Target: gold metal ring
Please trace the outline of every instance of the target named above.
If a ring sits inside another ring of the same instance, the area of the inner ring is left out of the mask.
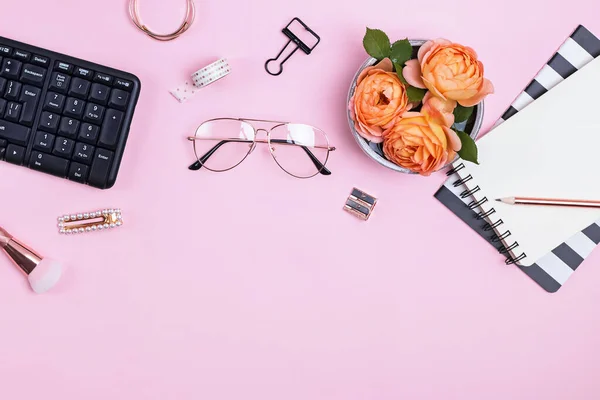
[[[138,5],[138,0],[130,0],[129,9],[130,16],[133,22],[137,27],[139,29],[155,40],[166,41],[174,40],[188,30],[194,21],[195,17],[195,9],[194,0],[186,0],[186,12],[184,20],[178,29],[172,33],[164,34],[155,33],[146,26],[142,21],[140,17]]]

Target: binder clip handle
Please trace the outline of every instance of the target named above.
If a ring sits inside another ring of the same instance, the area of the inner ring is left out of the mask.
[[[320,37],[301,20],[295,16],[282,31],[289,39],[289,40],[276,57],[268,59],[265,64],[265,69],[271,76],[279,76],[283,71],[283,64],[300,48],[305,54],[310,55],[312,51],[320,43]],[[315,38],[316,42],[311,46],[302,41],[290,28],[291,26],[297,24],[301,25],[309,34]],[[269,68],[269,64],[280,59],[292,43],[296,45],[288,54],[284,56],[282,61],[278,65],[278,70],[272,72]]]

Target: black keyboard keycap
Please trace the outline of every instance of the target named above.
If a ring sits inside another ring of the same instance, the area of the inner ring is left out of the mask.
[[[9,81],[7,85],[6,84],[6,88],[4,96],[7,100],[17,100],[19,96],[21,88],[21,83],[14,81]]]
[[[77,135],[79,130],[79,126],[80,122],[75,119],[66,117],[62,117],[61,120],[58,133],[59,135],[74,139]]]
[[[110,89],[109,87],[98,83],[94,83],[91,88],[90,95],[90,100],[95,102],[99,104],[105,105],[108,101]]]
[[[94,76],[94,81],[108,85],[112,85],[113,81],[113,77],[109,75],[100,73],[96,73]]]
[[[64,111],[65,116],[73,117],[78,119],[82,117],[84,110],[85,102],[79,99],[71,98],[73,97],[68,97],[66,103]]]
[[[75,146],[75,150],[73,156],[73,160],[81,162],[88,165],[91,164],[95,148],[94,146],[84,143],[78,142]]]
[[[76,67],[74,72],[74,76],[76,76],[90,80],[94,77],[93,76],[94,72],[92,70],[80,67]]]
[[[12,48],[7,46],[1,46],[0,44],[0,55],[10,55],[12,52]]]
[[[47,133],[40,131],[38,131],[35,136],[33,148],[40,151],[51,152],[54,144],[55,137],[53,134]]]
[[[87,178],[88,170],[88,166],[74,162],[72,162],[69,171],[68,178],[73,181],[75,181],[81,183],[85,183],[85,182]]]
[[[88,179],[88,183],[93,186],[101,188],[107,187],[106,186],[109,172],[113,161],[114,153],[105,149],[97,148],[94,157],[90,172]]]
[[[19,122],[26,125],[31,126],[33,123],[36,113],[37,107],[41,93],[41,89],[36,87],[25,85],[23,89],[19,98],[19,101],[22,102],[22,109],[21,116]]]
[[[61,137],[57,137],[54,147],[52,152],[53,154],[61,157],[70,158],[74,148],[75,144],[73,140]]]
[[[7,103],[7,101],[3,99],[0,98],[0,115],[3,115],[5,111]]]
[[[99,124],[102,122],[102,118],[104,113],[104,107],[92,103],[88,103],[84,115],[84,120],[88,122],[93,122],[91,123]]]
[[[6,139],[0,139],[0,147],[5,147],[9,144],[8,143]]]
[[[64,178],[66,176],[68,167],[70,162],[66,159],[43,153],[37,151],[33,151],[30,159],[29,166],[30,168]]]
[[[21,74],[21,81],[23,82],[32,84],[38,86],[42,86],[45,79],[46,69],[41,67],[29,64],[25,64],[23,71]]]
[[[29,61],[31,56],[32,55],[28,52],[17,49],[15,49],[13,54],[13,58],[14,57],[23,61]]]
[[[55,70],[61,71],[66,73],[71,74],[73,71],[73,65],[65,62],[56,61],[55,66]]]
[[[5,78],[0,77],[0,94],[4,92],[7,81]]]
[[[125,110],[127,103],[129,95],[129,93],[119,89],[113,89],[111,93],[110,99],[108,105],[109,107],[116,108],[121,110]]]
[[[122,89],[127,91],[131,91],[132,87],[133,87],[133,83],[129,81],[117,78],[116,78],[114,83],[114,87]]]
[[[6,147],[0,147],[0,160],[4,160],[6,152]]]
[[[88,123],[83,123],[79,132],[78,139],[86,143],[95,144],[98,138],[99,126]]]
[[[61,113],[63,109],[66,97],[61,94],[53,92],[47,92],[43,107],[44,110],[52,112]]]
[[[5,139],[11,142],[21,145],[25,146],[28,144],[30,129],[24,126],[10,122],[6,121],[0,120],[0,138]]]
[[[119,111],[112,109],[108,109],[102,126],[98,143],[101,146],[106,147],[111,149],[115,149],[120,135],[122,121],[123,119],[123,113]]]
[[[19,121],[19,119],[22,107],[19,103],[13,102],[9,102],[5,112],[4,118],[8,121],[17,122]]]
[[[77,77],[72,79],[70,87],[68,94],[70,96],[78,97],[82,99],[86,99],[87,98],[90,86],[90,82],[85,80]]]
[[[48,67],[49,65],[49,58],[47,57],[42,56],[38,55],[34,55],[31,61],[34,64],[44,67]]]
[[[45,131],[52,133],[56,133],[58,128],[60,117],[58,114],[47,112],[43,112],[39,124],[39,128]]]
[[[52,75],[49,87],[49,91],[50,90],[56,91],[62,93],[66,93],[69,87],[69,82],[70,84],[71,77],[62,73],[58,72],[54,72]]]
[[[21,70],[22,63],[19,61],[11,59],[4,59],[2,66],[1,75],[7,78],[12,79],[19,79],[19,74]]]
[[[6,151],[5,160],[8,162],[18,165],[22,165],[24,160],[25,150],[27,150],[23,147],[12,144],[9,144]]]

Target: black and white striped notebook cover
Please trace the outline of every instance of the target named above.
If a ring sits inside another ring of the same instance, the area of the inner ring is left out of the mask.
[[[514,115],[565,79],[600,55],[600,40],[583,26],[580,25],[562,45],[526,88],[516,99],[495,125],[496,127]],[[529,267],[518,267],[548,292],[556,292],[566,281],[600,242],[600,222],[599,220],[554,249]],[[465,185],[453,185],[459,178],[452,175],[436,193],[435,197],[500,252],[505,252],[505,248],[497,238],[492,227],[476,212],[469,207],[472,200]]]

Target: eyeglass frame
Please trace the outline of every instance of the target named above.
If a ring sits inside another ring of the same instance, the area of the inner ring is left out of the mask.
[[[255,149],[256,143],[269,144],[269,151],[274,160],[283,171],[290,175],[300,179],[307,179],[315,176],[319,174],[326,175],[331,175],[331,172],[326,167],[330,152],[337,149],[330,145],[329,139],[326,133],[321,129],[311,125],[301,124],[312,128],[322,132],[327,144],[326,146],[313,146],[311,147],[327,150],[327,155],[323,163],[305,146],[297,143],[281,142],[273,142],[270,136],[272,131],[277,128],[282,126],[294,124],[290,122],[245,118],[222,117],[207,120],[203,122],[196,128],[196,133],[205,124],[212,122],[224,120],[246,122],[253,130],[254,136],[254,140],[235,139],[200,138],[195,135],[187,137],[188,141],[193,141],[194,150],[197,160],[187,168],[191,170],[198,170],[203,167],[213,172],[226,172],[240,165]],[[306,177],[295,175],[288,171],[277,161],[271,143],[286,145],[298,146],[302,148],[311,159],[318,171],[314,174]],[[204,164],[221,146],[228,142],[252,143],[252,145],[244,157],[236,164],[229,168],[221,170],[214,170],[208,167]],[[219,140],[221,141],[207,151],[202,157],[197,156],[195,143],[199,140]],[[268,130],[263,128],[256,128],[251,122],[268,123],[276,124]],[[266,133],[266,139],[257,139],[257,134],[261,131]]]

